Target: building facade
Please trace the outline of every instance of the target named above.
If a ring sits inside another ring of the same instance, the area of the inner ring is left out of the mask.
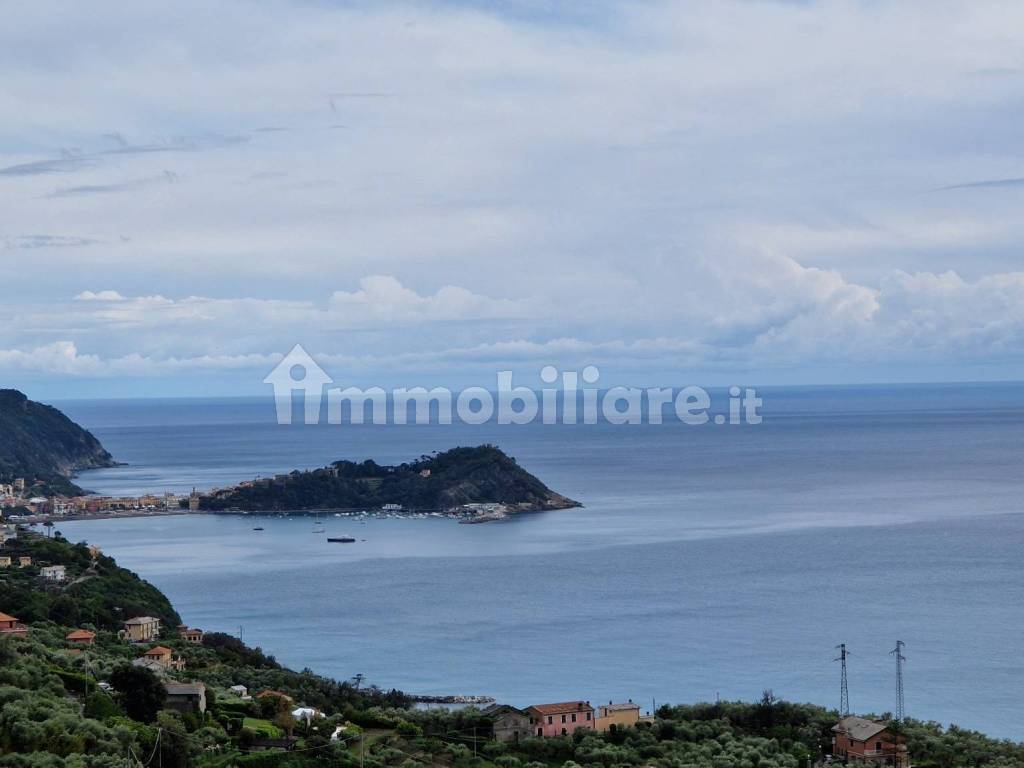
[[[572,701],[559,703],[534,705],[528,708],[527,712],[532,720],[532,728],[535,736],[544,737],[571,735],[577,730],[584,729],[595,730],[594,708],[587,701]]]
[[[640,718],[640,707],[630,699],[625,703],[614,703],[610,701],[607,705],[599,705],[596,715],[596,726],[598,731],[603,732],[610,730],[613,725],[619,728],[627,728],[636,726]]]
[[[124,628],[121,633],[123,638],[133,642],[149,642],[155,639],[159,636],[160,628],[160,620],[156,618],[147,616],[130,618],[124,622]]]
[[[909,768],[909,758],[905,744],[889,729],[888,724],[853,716],[847,716],[832,728],[833,736],[833,757],[848,761],[870,763],[898,768]]]
[[[508,705],[493,704],[483,709],[483,713],[493,719],[493,741],[517,744],[522,739],[528,738],[533,734],[531,718],[527,712]]]

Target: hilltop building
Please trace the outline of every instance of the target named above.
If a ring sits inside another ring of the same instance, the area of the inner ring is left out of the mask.
[[[892,731],[888,724],[854,716],[846,716],[833,727],[833,756],[849,761],[891,766],[895,768],[909,768],[909,759],[906,746]]]
[[[17,618],[0,612],[0,635],[26,636],[28,633],[28,628],[23,624],[21,624]]]
[[[493,724],[493,737],[494,741],[517,744],[522,739],[529,738],[532,733],[532,724],[530,715],[525,711],[509,705],[492,704],[481,711],[486,715],[492,718]]]
[[[134,642],[149,642],[156,639],[159,635],[160,629],[160,620],[156,618],[147,616],[130,618],[124,622],[124,629],[119,633],[122,638]]]
[[[606,732],[614,725],[619,728],[635,727],[640,720],[640,707],[630,699],[625,703],[614,703],[610,701],[607,705],[600,705],[597,711],[596,720],[597,731]]]
[[[585,701],[572,701],[559,703],[533,705],[526,710],[533,722],[532,726],[537,737],[546,737],[564,735],[571,735],[577,730],[582,729],[595,730],[594,710],[590,703]]]

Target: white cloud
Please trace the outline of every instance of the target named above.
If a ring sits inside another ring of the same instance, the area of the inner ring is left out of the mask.
[[[123,301],[124,297],[116,291],[112,290],[106,290],[95,292],[87,290],[76,295],[73,300],[80,301],[104,301],[108,302],[115,301]]]
[[[885,379],[888,366],[909,361],[1023,361],[1016,273],[1024,237],[1020,185],[963,186],[979,181],[1024,178],[1021,122],[1019,43],[1010,31],[1024,24],[1024,8],[1011,0],[797,3],[702,0],[688,4],[607,2],[559,19],[514,17],[482,5],[245,3],[228,0],[212,15],[192,0],[171,10],[109,2],[67,7],[44,1],[19,10],[19,24],[0,28],[0,112],[18,117],[0,125],[0,232],[13,233],[0,238],[0,280],[7,291],[0,312],[0,347],[84,371],[99,361],[226,361],[274,354],[296,342],[367,366],[499,360],[500,356],[602,354],[644,364],[731,365],[761,370],[797,363],[807,368],[858,359]],[[56,343],[73,343],[73,364]]]

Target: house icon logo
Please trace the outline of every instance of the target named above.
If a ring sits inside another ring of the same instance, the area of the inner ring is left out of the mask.
[[[278,424],[292,424],[292,396],[294,391],[298,390],[302,392],[304,400],[304,421],[306,425],[319,423],[323,388],[325,384],[333,383],[333,379],[317,364],[301,345],[296,344],[292,349],[265,378],[262,383],[273,385],[277,418]]]

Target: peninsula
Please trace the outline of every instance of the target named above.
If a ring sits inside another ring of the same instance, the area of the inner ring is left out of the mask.
[[[0,389],[0,487],[11,485],[9,496],[16,490],[25,496],[78,495],[86,493],[70,480],[80,470],[115,466],[116,462],[95,436],[75,423],[56,408],[30,400],[22,392],[12,389]],[[0,496],[5,495],[4,490],[0,490]]]
[[[458,447],[439,453],[421,456],[418,460],[394,466],[381,465],[371,460],[361,462],[337,461],[327,467],[254,480],[199,496],[192,504],[200,510],[221,511],[298,512],[317,510],[344,511],[381,510],[398,514],[415,511],[454,514],[478,521],[499,519],[520,513],[579,507],[580,503],[553,491],[493,444],[473,447]]]

